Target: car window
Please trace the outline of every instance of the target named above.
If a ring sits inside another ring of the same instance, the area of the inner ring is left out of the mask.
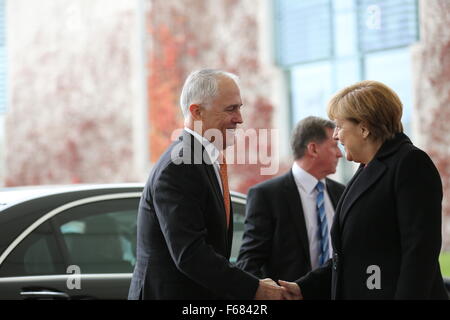
[[[48,222],[41,225],[20,242],[16,248],[10,253],[4,262],[0,267],[0,277],[22,276],[45,275],[61,274],[64,270],[64,263],[60,252],[58,251],[56,239]]]
[[[131,273],[135,264],[136,240],[136,226],[138,199],[117,199],[92,203],[67,210],[54,218],[55,227],[59,231],[67,252],[69,264],[79,267],[82,274],[114,273]]]

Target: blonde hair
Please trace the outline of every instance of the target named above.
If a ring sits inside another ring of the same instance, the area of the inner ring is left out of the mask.
[[[336,93],[331,99],[328,104],[327,112],[328,116],[332,121],[337,118],[346,119],[358,123],[362,122],[368,129],[373,140],[378,140],[383,142],[394,137],[396,133],[403,132],[403,127],[401,122],[402,112],[402,104],[397,94],[387,86],[379,82],[370,80],[366,80],[354,84],[343,89]]]

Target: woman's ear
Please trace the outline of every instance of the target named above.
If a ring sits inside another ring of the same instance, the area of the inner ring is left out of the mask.
[[[367,139],[369,137],[370,133],[370,132],[366,125],[362,122],[360,122],[359,125],[361,134],[364,139]]]

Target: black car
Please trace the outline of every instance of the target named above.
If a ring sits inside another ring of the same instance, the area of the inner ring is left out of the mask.
[[[126,299],[136,256],[136,225],[138,205],[143,188],[143,184],[125,184],[111,185],[83,185],[7,188],[0,191],[0,299]],[[236,259],[242,237],[246,197],[242,194],[231,192],[232,203],[235,214],[234,221],[235,232],[233,242],[232,260]]]
[[[136,256],[136,219],[138,204],[143,188],[143,184],[121,184],[119,185],[82,185],[9,188],[0,191],[0,299],[126,299]],[[231,262],[236,259],[242,238],[246,199],[245,195],[231,192],[234,213],[234,235]],[[446,288],[450,293],[450,280],[446,279]]]

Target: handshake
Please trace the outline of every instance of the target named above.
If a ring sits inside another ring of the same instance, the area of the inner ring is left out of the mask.
[[[279,284],[269,278],[259,280],[259,285],[255,295],[255,300],[304,300],[299,286],[294,282],[289,282],[281,280],[278,281]]]

